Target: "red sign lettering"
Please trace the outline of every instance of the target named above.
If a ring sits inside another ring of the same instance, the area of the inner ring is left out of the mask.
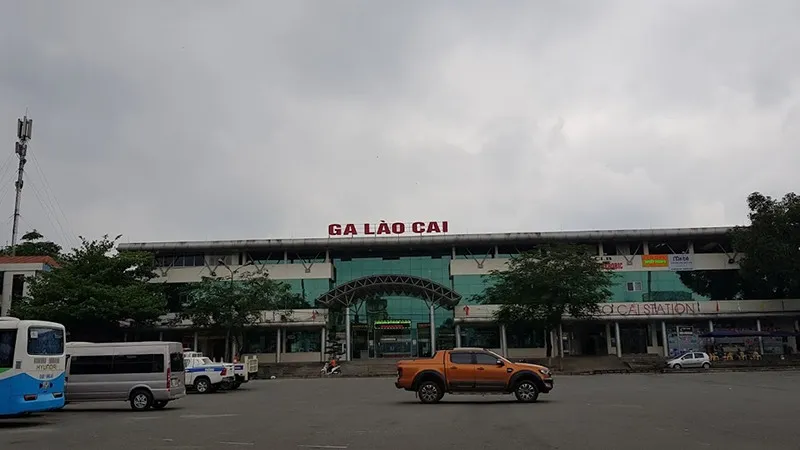
[[[627,303],[605,304],[600,305],[597,314],[599,316],[610,316],[614,315],[621,316],[660,316],[683,315],[693,315],[698,313],[699,307],[698,303],[654,303]]]
[[[603,268],[606,270],[622,270],[624,266],[623,263],[619,262],[607,262],[603,263]]]
[[[328,236],[355,236],[360,235],[371,236],[402,235],[411,233],[420,235],[427,234],[439,234],[448,233],[449,229],[449,225],[448,221],[431,221],[427,222],[419,221],[410,223],[408,227],[406,223],[400,222],[389,223],[383,220],[376,224],[365,223],[358,226],[354,224],[330,224],[328,227]]]

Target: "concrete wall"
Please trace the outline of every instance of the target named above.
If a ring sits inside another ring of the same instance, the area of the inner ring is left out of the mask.
[[[0,295],[0,316],[5,316],[10,313],[12,298],[13,277],[16,275],[24,275],[26,279],[23,286],[23,296],[27,296],[29,291],[29,285],[27,278],[35,275],[44,269],[44,265],[39,263],[33,264],[0,264],[0,271],[4,272],[2,283],[2,295]]]

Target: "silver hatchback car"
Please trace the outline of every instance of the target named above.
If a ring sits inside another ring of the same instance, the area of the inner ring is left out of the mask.
[[[688,352],[679,357],[667,361],[666,364],[668,368],[679,370],[683,368],[702,368],[707,369],[711,367],[711,360],[708,354],[703,352]]]

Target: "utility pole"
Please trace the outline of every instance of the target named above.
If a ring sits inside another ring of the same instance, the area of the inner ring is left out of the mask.
[[[24,167],[26,163],[27,147],[27,142],[31,139],[32,123],[32,119],[28,119],[27,114],[21,119],[18,119],[17,132],[18,142],[15,143],[15,153],[19,156],[18,175],[17,181],[15,182],[16,194],[13,219],[11,251],[11,256],[15,256],[18,234],[20,211],[21,194],[23,186],[23,181]]]

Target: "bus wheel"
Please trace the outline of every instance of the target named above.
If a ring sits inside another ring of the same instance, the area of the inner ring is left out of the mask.
[[[152,395],[148,390],[140,389],[135,391],[131,394],[130,403],[133,410],[139,411],[143,411],[149,409],[153,404],[153,399]]]

